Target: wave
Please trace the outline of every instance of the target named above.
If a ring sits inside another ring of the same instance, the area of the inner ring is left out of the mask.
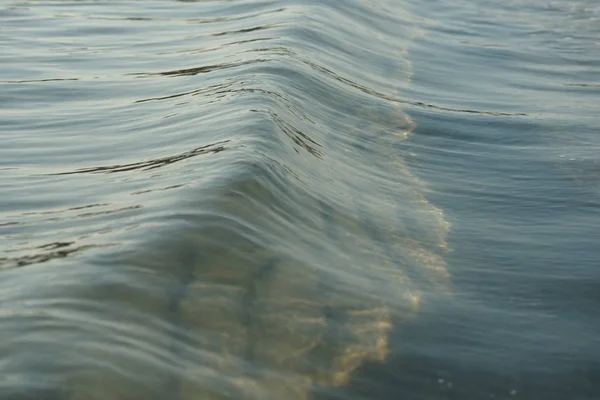
[[[58,56],[39,48],[41,64],[69,54],[58,77],[25,71],[9,83],[30,101],[31,122],[6,158],[10,202],[1,205],[13,211],[0,217],[9,256],[0,260],[6,279],[0,290],[11,315],[4,316],[3,351],[10,356],[0,370],[9,378],[0,384],[0,392],[46,393],[61,399],[199,398],[304,399],[326,388],[345,386],[362,363],[387,359],[390,332],[415,318],[423,305],[450,293],[450,276],[443,258],[449,226],[441,210],[427,200],[428,186],[410,170],[405,160],[415,156],[405,144],[416,124],[405,111],[402,95],[413,74],[408,49],[422,32],[405,5],[354,1],[346,5],[303,2],[190,2],[158,2],[146,4],[119,2],[115,9],[95,2],[31,4],[22,12],[40,20],[38,33],[62,23],[50,40],[57,46],[62,38],[83,32],[82,44],[64,44]],[[8,123],[19,127],[19,110]],[[28,162],[16,160],[28,153]]]

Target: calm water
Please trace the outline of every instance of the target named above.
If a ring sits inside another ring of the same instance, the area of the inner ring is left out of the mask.
[[[467,399],[600,399],[600,21],[600,5],[596,0],[268,1],[4,1],[0,5],[0,391],[1,399],[99,400],[168,399],[292,399]]]

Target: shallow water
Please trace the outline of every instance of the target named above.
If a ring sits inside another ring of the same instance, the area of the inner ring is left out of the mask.
[[[303,1],[9,1],[0,8],[0,300],[0,394],[5,398],[90,399],[513,399],[594,399],[600,397],[598,292],[599,150],[600,8],[595,2],[451,1],[376,1],[319,2]]]

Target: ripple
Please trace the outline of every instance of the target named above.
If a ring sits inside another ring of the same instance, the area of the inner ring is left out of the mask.
[[[191,150],[172,156],[139,162],[115,165],[84,168],[73,171],[54,173],[48,175],[66,175],[92,173],[110,173],[127,172],[135,170],[140,170],[145,171],[163,167],[186,159],[206,154],[215,154],[230,149],[230,147],[223,145],[231,141],[225,140],[208,145],[201,146]]]

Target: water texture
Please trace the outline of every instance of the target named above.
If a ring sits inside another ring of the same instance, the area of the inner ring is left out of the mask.
[[[411,320],[429,291],[434,296],[449,295],[449,275],[442,257],[449,225],[440,210],[426,200],[424,184],[404,165],[402,143],[416,125],[404,111],[400,95],[413,74],[407,54],[414,37],[421,34],[406,9],[390,14],[386,4],[330,4],[299,2],[31,2],[14,4],[4,9],[3,26],[8,43],[3,54],[3,200],[3,345],[3,392],[71,399],[240,399],[305,399],[320,389],[344,386],[361,363],[386,360],[391,326]]]
[[[592,2],[466,0],[228,1],[6,1],[0,5],[0,397],[8,399],[219,399],[600,399],[598,291],[599,163],[600,6]]]

